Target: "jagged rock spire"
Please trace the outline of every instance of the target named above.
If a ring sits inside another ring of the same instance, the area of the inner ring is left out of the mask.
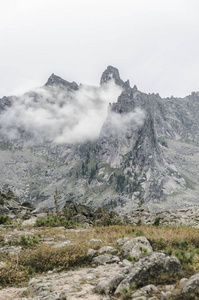
[[[67,81],[58,76],[56,76],[53,72],[52,74],[48,79],[48,80],[45,85],[46,86],[64,86],[71,90],[78,90],[78,84],[75,82],[70,83],[70,82]]]
[[[101,85],[105,84],[111,80],[113,79],[117,85],[121,86],[122,87],[126,88],[130,87],[130,84],[128,79],[125,83],[120,77],[120,75],[118,69],[112,66],[108,66],[106,70],[103,73],[101,77],[100,84]]]

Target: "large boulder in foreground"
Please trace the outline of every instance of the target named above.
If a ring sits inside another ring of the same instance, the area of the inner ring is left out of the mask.
[[[164,278],[168,277],[169,279],[181,276],[183,274],[181,266],[179,260],[175,257],[166,255],[165,253],[156,252],[146,257],[141,259],[131,267],[127,275],[121,282],[117,288],[115,293],[120,294],[121,289],[125,287],[125,288],[129,288],[133,285],[140,286],[144,286],[155,281],[156,284],[161,282],[161,277],[164,276]]]
[[[180,295],[180,299],[187,300],[196,299],[193,297],[198,297],[197,300],[199,297],[199,273],[197,273],[189,278],[185,284],[185,285],[181,291]]]

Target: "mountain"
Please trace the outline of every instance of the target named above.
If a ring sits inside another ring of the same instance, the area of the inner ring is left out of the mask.
[[[195,92],[184,98],[162,98],[157,94],[148,94],[140,92],[135,85],[131,88],[129,80],[124,81],[120,78],[119,70],[109,65],[102,75],[100,82],[100,87],[90,87],[73,82],[71,83],[53,74],[49,78],[43,87],[31,91],[19,97],[13,96],[0,98],[0,167],[1,171],[0,186],[3,190],[8,187],[23,201],[27,200],[39,206],[54,206],[54,192],[58,190],[60,206],[67,200],[80,202],[94,208],[105,204],[119,212],[126,212],[138,206],[147,206],[151,209],[182,208],[198,205],[199,188],[197,183],[199,179],[198,169],[199,159],[199,93]]]

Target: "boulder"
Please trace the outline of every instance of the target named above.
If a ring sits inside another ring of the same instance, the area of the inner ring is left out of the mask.
[[[142,286],[146,285],[148,283],[153,283],[154,279],[159,283],[162,274],[171,278],[175,276],[180,276],[183,274],[181,266],[179,260],[175,257],[166,255],[165,253],[155,252],[150,255],[146,257],[141,259],[136,263],[129,270],[129,274],[125,278],[119,285],[116,290],[116,294],[120,294],[122,287],[129,288],[131,285]]]
[[[29,281],[29,285],[28,289],[31,294],[38,297],[32,298],[30,299],[35,299],[35,300],[39,299],[46,300],[66,300],[66,296],[64,291],[60,292],[56,292],[52,290],[54,290],[54,287],[51,282],[46,279],[39,279],[33,278]],[[28,297],[27,299],[29,299]]]
[[[91,248],[89,248],[87,252],[87,256],[89,257],[93,257],[97,252],[97,251]]]
[[[115,247],[107,246],[103,246],[105,247],[101,247],[98,251],[99,254],[107,253],[107,252],[112,254],[116,254],[118,252],[117,249],[113,248]]]
[[[125,256],[129,255],[133,257],[138,258],[142,257],[153,252],[153,250],[148,240],[143,236],[139,237],[133,238],[127,241],[126,242],[122,247],[122,255]]]
[[[67,241],[63,241],[58,243],[53,246],[53,248],[60,248],[71,245],[75,245],[74,244],[73,242],[72,244],[70,240],[65,240]]]
[[[135,298],[136,297],[144,296],[148,295],[153,292],[157,292],[158,290],[156,286],[152,284],[145,286],[139,289],[131,295]]]
[[[184,286],[181,291],[180,294],[181,299],[189,300],[194,299],[193,294],[195,297],[199,297],[199,273],[196,274],[192,276],[186,281]]]
[[[0,205],[0,215],[8,215],[10,212],[10,210],[6,207],[2,205]]]
[[[108,280],[103,280],[99,282],[95,289],[95,293],[96,292],[100,294],[104,294],[108,295],[109,294],[114,293],[115,290],[119,284],[124,278],[124,275],[122,274],[117,274],[112,278]]]
[[[124,245],[125,243],[131,239],[132,238],[127,237],[123,237],[125,238],[121,238],[117,240],[117,244],[120,246]]]
[[[91,239],[89,243],[94,245],[95,244],[101,244],[102,242],[102,240],[100,239]]]
[[[120,262],[120,260],[118,256],[115,256],[111,254],[103,254],[101,255],[100,255],[96,257],[92,260],[93,264],[98,265],[102,265],[116,263]]]
[[[21,225],[24,226],[34,226],[36,223],[37,218],[36,220],[36,218],[33,218],[23,221]]]
[[[22,247],[20,246],[5,246],[1,248],[0,249],[0,253],[9,253],[9,255],[14,256],[14,255],[18,255],[18,254],[22,249]]]

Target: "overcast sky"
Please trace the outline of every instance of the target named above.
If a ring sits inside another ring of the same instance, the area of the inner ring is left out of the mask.
[[[50,75],[54,73],[69,81],[80,83],[99,85],[100,77],[102,73],[109,64],[117,67],[123,80],[129,79],[133,87],[135,83],[142,92],[159,92],[161,96],[183,96],[199,90],[199,1],[195,0],[6,0],[0,0],[0,96],[23,93],[33,87],[42,86]]]

